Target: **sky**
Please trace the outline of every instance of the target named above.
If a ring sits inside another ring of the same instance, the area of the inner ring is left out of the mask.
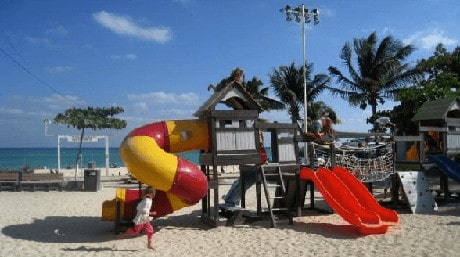
[[[243,68],[246,81],[256,77],[262,80],[264,87],[270,87],[269,76],[279,66],[294,63],[299,67],[303,60],[303,49],[300,23],[286,21],[286,15],[279,11],[286,5],[299,6],[302,2],[254,0],[250,1],[174,0],[119,0],[115,1],[93,0],[72,1],[68,0],[0,0],[0,147],[57,147],[57,134],[76,135],[78,131],[51,124],[45,129],[44,121],[71,107],[84,108],[88,106],[106,107],[121,106],[126,111],[116,117],[127,121],[127,128],[119,131],[98,131],[99,135],[110,135],[110,146],[117,147],[131,129],[156,121],[194,119],[193,114],[213,93],[207,89],[209,84],[216,84],[229,75],[235,67]],[[373,32],[377,33],[378,41],[389,35],[406,44],[412,44],[417,50],[406,60],[413,65],[419,60],[431,56],[437,43],[442,43],[450,52],[460,43],[460,8],[456,0],[394,0],[378,1],[356,0],[318,0],[303,2],[309,9],[319,8],[319,25],[306,24],[306,60],[314,65],[313,74],[328,74],[328,66],[335,66],[347,74],[339,56],[344,44],[356,38],[365,38]],[[364,132],[371,127],[365,123],[371,112],[369,108],[365,110],[350,106],[346,101],[325,92],[316,100],[323,101],[334,109],[342,123],[334,128],[340,131]],[[261,117],[271,121],[290,122],[286,111],[262,112]],[[392,109],[396,103],[389,101],[384,105],[378,106],[378,110]],[[104,146],[104,141],[86,145],[90,147]],[[62,142],[71,146],[76,143]]]

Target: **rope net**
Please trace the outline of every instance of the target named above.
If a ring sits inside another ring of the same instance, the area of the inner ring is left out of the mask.
[[[363,182],[371,182],[382,181],[388,178],[393,172],[393,152],[391,143],[381,144],[381,145],[361,147],[342,146],[335,150],[335,166],[342,166],[346,168],[351,172],[360,180]],[[332,164],[331,159],[331,151],[329,146],[314,144],[314,165],[316,168],[321,167],[331,168]]]

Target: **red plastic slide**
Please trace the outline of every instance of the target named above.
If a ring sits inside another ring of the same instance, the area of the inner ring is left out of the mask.
[[[340,166],[336,166],[332,168],[333,173],[348,187],[349,191],[353,192],[359,202],[363,207],[367,209],[375,212],[380,218],[381,223],[388,225],[395,225],[399,224],[399,217],[396,211],[382,207],[377,201],[373,195],[369,192],[365,185],[358,180],[353,174],[345,168]]]
[[[364,235],[375,234],[381,234],[386,233],[389,225],[395,225],[399,220],[398,216],[395,221],[387,212],[382,210],[374,206],[373,207],[369,197],[373,197],[368,191],[364,192],[361,190],[363,186],[361,183],[361,189],[352,179],[346,178],[344,183],[340,177],[335,173],[325,168],[319,168],[316,173],[311,169],[303,166],[300,171],[300,179],[309,180],[313,181],[315,185],[328,203],[344,220],[358,228],[359,233]],[[370,202],[369,204],[361,204],[361,202]],[[356,181],[360,183],[356,178],[352,178]],[[338,173],[342,173],[340,170]]]

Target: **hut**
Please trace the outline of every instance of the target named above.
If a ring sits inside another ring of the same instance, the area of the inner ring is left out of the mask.
[[[440,151],[445,154],[456,154],[460,153],[460,98],[446,98],[437,100],[425,102],[411,120],[418,123],[419,132],[425,134],[425,138],[429,138],[428,144],[433,143],[431,144],[437,143],[437,145],[429,146],[428,147],[433,148],[437,147],[440,149],[428,149],[428,151]],[[435,142],[431,142],[432,138]]]
[[[426,154],[430,161],[434,162],[442,171],[440,174],[440,191],[437,193],[443,192],[445,201],[448,200],[450,193],[448,186],[448,177],[460,182],[460,166],[458,163],[458,159],[460,152],[460,98],[446,98],[425,102],[420,109],[411,120],[418,123],[419,132],[425,139],[425,149],[421,150],[420,160],[423,160]],[[456,157],[456,161],[451,157]]]

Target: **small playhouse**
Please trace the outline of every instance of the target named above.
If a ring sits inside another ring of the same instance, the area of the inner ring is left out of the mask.
[[[440,187],[441,191],[444,195],[446,201],[450,195],[448,183],[448,177],[460,183],[460,165],[458,162],[460,154],[460,98],[446,98],[433,101],[425,102],[417,113],[413,117],[412,121],[417,122],[420,135],[423,139],[424,144],[420,145],[419,158],[422,163],[428,160],[438,166],[442,172],[440,172]]]
[[[258,134],[254,126],[262,108],[245,89],[240,84],[236,83],[229,83],[223,88],[215,93],[193,114],[201,120],[207,120],[210,140],[210,149],[206,152],[201,152],[199,160],[201,166],[208,179],[208,193],[202,200],[202,219],[207,222],[213,225],[218,225],[219,221],[219,185],[218,166],[249,164],[256,164],[260,163],[260,147]],[[223,103],[226,108],[220,110],[216,109],[219,103]]]
[[[460,154],[460,98],[446,98],[433,101],[425,102],[420,109],[414,116],[412,120],[413,122],[417,122],[420,134],[423,134],[426,139],[427,152],[439,152],[448,155]]]

